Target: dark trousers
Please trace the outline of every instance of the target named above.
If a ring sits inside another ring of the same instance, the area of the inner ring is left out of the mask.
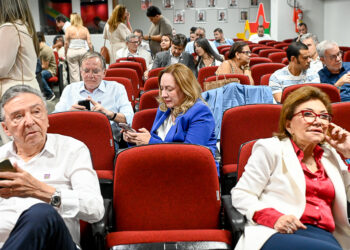
[[[31,250],[35,249],[37,250],[41,249],[54,250],[77,250],[76,244],[73,241],[68,229],[65,224],[62,218],[51,205],[44,203],[38,203],[23,212],[17,221],[7,240],[1,250],[15,250],[19,249],[24,250],[26,249]]]
[[[307,228],[306,230],[301,229],[297,230],[294,234],[285,234],[277,233],[270,237],[261,249],[262,250],[296,250],[294,249],[301,250],[342,250],[340,245],[331,233],[327,231],[309,224],[306,224]]]

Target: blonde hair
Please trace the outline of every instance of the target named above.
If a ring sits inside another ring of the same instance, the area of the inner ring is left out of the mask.
[[[159,96],[158,101],[160,104],[160,110],[164,112],[168,109],[162,97],[162,91],[160,87],[160,83],[163,75],[167,73],[171,74],[174,78],[176,83],[180,89],[183,93],[185,97],[181,105],[173,108],[172,113],[175,117],[186,112],[190,108],[195,104],[198,99],[200,99],[204,102],[203,98],[201,96],[201,87],[193,73],[188,67],[181,63],[177,63],[167,67],[159,73]]]
[[[109,18],[107,22],[109,26],[109,31],[112,32],[117,29],[117,28],[119,24],[124,22],[124,15],[126,11],[126,7],[123,5],[117,5],[113,10],[111,17]]]
[[[283,104],[280,116],[278,133],[274,133],[279,139],[283,139],[291,136],[291,134],[287,131],[286,127],[286,123],[292,119],[295,111],[298,106],[310,100],[320,100],[325,106],[329,114],[332,114],[332,109],[330,100],[327,94],[320,89],[316,87],[309,86],[305,86],[297,89],[288,95]]]
[[[16,21],[20,21],[25,25],[27,29],[29,34],[32,38],[35,50],[37,55],[39,55],[39,44],[38,39],[36,35],[36,32],[34,22],[28,5],[27,0],[1,0],[0,3],[0,25],[4,24],[5,23],[16,23]]]
[[[83,21],[81,17],[78,13],[72,13],[70,16],[70,21],[72,26],[78,27],[83,26]]]

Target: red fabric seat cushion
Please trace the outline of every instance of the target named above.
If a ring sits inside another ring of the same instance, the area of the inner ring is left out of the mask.
[[[167,242],[175,242],[198,241],[207,241],[224,242],[231,245],[231,241],[232,237],[230,232],[226,230],[213,229],[211,230],[176,230],[154,231],[126,231],[114,232],[107,235],[106,240],[108,249],[116,245],[133,244],[144,243]]]
[[[113,171],[107,170],[96,170],[97,175],[99,179],[106,179],[113,180],[113,175],[114,175]]]
[[[224,175],[237,172],[237,164],[225,164],[227,165],[223,165],[222,170],[222,171]]]
[[[48,80],[48,82],[53,83],[58,82],[58,77],[56,76],[52,77],[51,76]]]

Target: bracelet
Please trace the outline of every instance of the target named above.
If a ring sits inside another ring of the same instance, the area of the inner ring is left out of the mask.
[[[116,119],[117,113],[114,113],[112,117],[110,118],[109,119],[109,120],[114,121],[115,117]]]

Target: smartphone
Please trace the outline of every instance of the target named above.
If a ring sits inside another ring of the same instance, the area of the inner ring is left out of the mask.
[[[78,105],[84,106],[87,110],[90,110],[90,101],[88,100],[79,100],[78,103]]]
[[[9,160],[7,159],[3,160],[5,161],[0,162],[0,172],[16,172],[16,171],[13,167],[13,166]],[[0,178],[0,180],[4,180],[6,179]]]
[[[136,130],[135,130],[128,125],[129,124],[124,123],[120,123],[118,124],[119,126],[120,127],[125,130],[128,131],[132,132],[136,132]]]

